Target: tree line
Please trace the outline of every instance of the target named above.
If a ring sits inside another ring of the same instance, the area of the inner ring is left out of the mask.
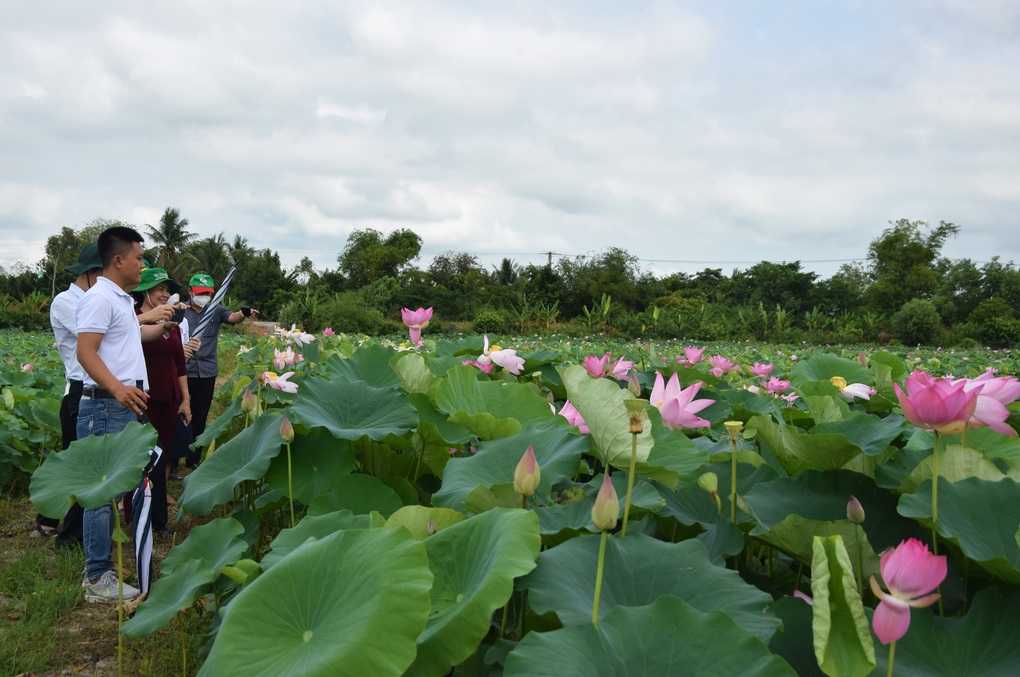
[[[400,334],[399,307],[434,307],[436,316],[429,330],[507,333],[596,333],[635,338],[684,338],[695,341],[756,340],[773,342],[886,343],[1010,347],[1020,339],[1020,270],[996,257],[980,265],[969,259],[951,259],[941,254],[947,242],[960,231],[956,224],[901,220],[893,222],[869,245],[867,258],[862,264],[847,264],[825,280],[796,262],[762,262],[726,275],[720,267],[658,277],[640,267],[638,258],[619,247],[543,265],[521,265],[507,258],[487,269],[471,252],[448,251],[434,258],[426,268],[415,267],[424,243],[412,230],[399,228],[386,235],[372,228],[352,232],[333,269],[317,270],[306,256],[296,268],[285,270],[276,251],[252,248],[244,237],[219,233],[203,238],[188,229],[190,223],[173,207],[166,209],[159,222],[139,229],[146,239],[148,260],[184,283],[194,272],[210,273],[218,283],[232,265],[238,267],[228,294],[229,303],[258,306],[266,317],[314,331],[330,326],[336,331],[382,334]],[[0,326],[34,328],[47,326],[45,314],[49,299],[72,281],[63,268],[74,262],[82,246],[94,240],[103,229],[121,222],[98,219],[78,229],[65,227],[47,240],[43,261],[0,271],[5,292],[0,295]]]

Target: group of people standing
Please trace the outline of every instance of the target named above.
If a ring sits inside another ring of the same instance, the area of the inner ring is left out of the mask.
[[[57,347],[65,368],[66,385],[60,411],[63,450],[77,438],[119,432],[133,421],[152,423],[163,453],[148,475],[152,483],[151,527],[155,535],[169,539],[167,481],[180,456],[187,453],[190,465],[196,464],[202,450],[190,451],[187,445],[204,431],[218,375],[217,347],[220,324],[236,324],[259,312],[253,309],[233,312],[221,306],[209,307],[215,285],[210,275],[196,274],[189,281],[187,303],[179,301],[181,285],[162,268],[149,268],[144,261],[141,235],[130,227],[116,226],[103,231],[96,244],[87,245],[68,271],[76,275],[75,281],[52,301],[50,314]],[[110,505],[88,510],[75,505],[69,511],[59,532],[56,521],[37,516],[37,528],[42,534],[56,536],[57,547],[83,544],[86,563],[82,584],[87,602],[117,602],[119,581],[111,558],[113,521]],[[191,335],[207,312],[213,314],[199,337]],[[123,596],[126,601],[138,596],[138,589],[124,583]]]

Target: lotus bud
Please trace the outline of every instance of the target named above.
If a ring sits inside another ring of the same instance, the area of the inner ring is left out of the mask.
[[[851,495],[847,505],[847,516],[850,521],[856,524],[862,524],[865,519],[865,512],[861,504],[857,498]]]
[[[242,410],[248,413],[252,412],[255,407],[255,400],[250,388],[246,388],[242,396],[241,405]]]
[[[607,472],[604,476],[603,483],[598,492],[591,514],[592,520],[596,528],[602,531],[610,531],[616,527],[619,515],[619,500],[614,487]]]
[[[290,444],[294,438],[294,429],[288,417],[284,416],[281,423],[280,430],[281,437],[285,443]]]
[[[435,534],[437,530],[435,522],[433,517],[429,517],[426,527],[426,533],[430,536]]]
[[[731,442],[736,442],[743,428],[743,422],[736,420],[731,420],[724,423],[725,428],[730,438]]]
[[[867,367],[869,362],[869,358],[868,357],[863,350],[862,350],[857,357],[857,361],[863,366]]]
[[[718,512],[721,512],[722,506],[718,491],[718,476],[713,472],[706,472],[698,478],[698,485],[704,490],[709,493],[710,498],[716,503]]]
[[[514,489],[516,493],[526,497],[534,494],[540,483],[541,473],[532,445],[529,445],[518,464],[514,473]]]
[[[636,371],[632,369],[628,373],[628,388],[630,392],[635,398],[639,398],[641,394],[641,386],[638,381]]]

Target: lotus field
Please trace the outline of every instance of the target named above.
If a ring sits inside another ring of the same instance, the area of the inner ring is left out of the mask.
[[[220,390],[229,404],[201,438],[208,456],[185,481],[179,510],[208,519],[156,565],[160,576],[121,632],[143,638],[167,625],[179,611],[199,602],[210,623],[202,675],[489,675],[868,675],[1012,675],[1020,672],[1020,477],[1016,365],[1008,353],[852,349],[679,342],[608,344],[596,338],[430,337],[425,316],[410,314],[411,342],[333,334],[312,336],[293,328],[237,346],[237,367]],[[135,423],[118,436],[82,440],[37,466],[45,437],[55,435],[60,367],[4,365],[0,462],[33,472],[30,498],[42,513],[62,517],[71,495],[90,508],[134,487],[156,434]],[[25,395],[52,388],[52,399]]]

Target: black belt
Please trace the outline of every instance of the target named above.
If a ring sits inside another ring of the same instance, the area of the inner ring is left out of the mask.
[[[106,389],[99,386],[85,386],[82,390],[82,396],[87,398],[110,399],[116,399],[115,395]],[[143,385],[142,381],[135,381],[135,387],[141,389]]]

